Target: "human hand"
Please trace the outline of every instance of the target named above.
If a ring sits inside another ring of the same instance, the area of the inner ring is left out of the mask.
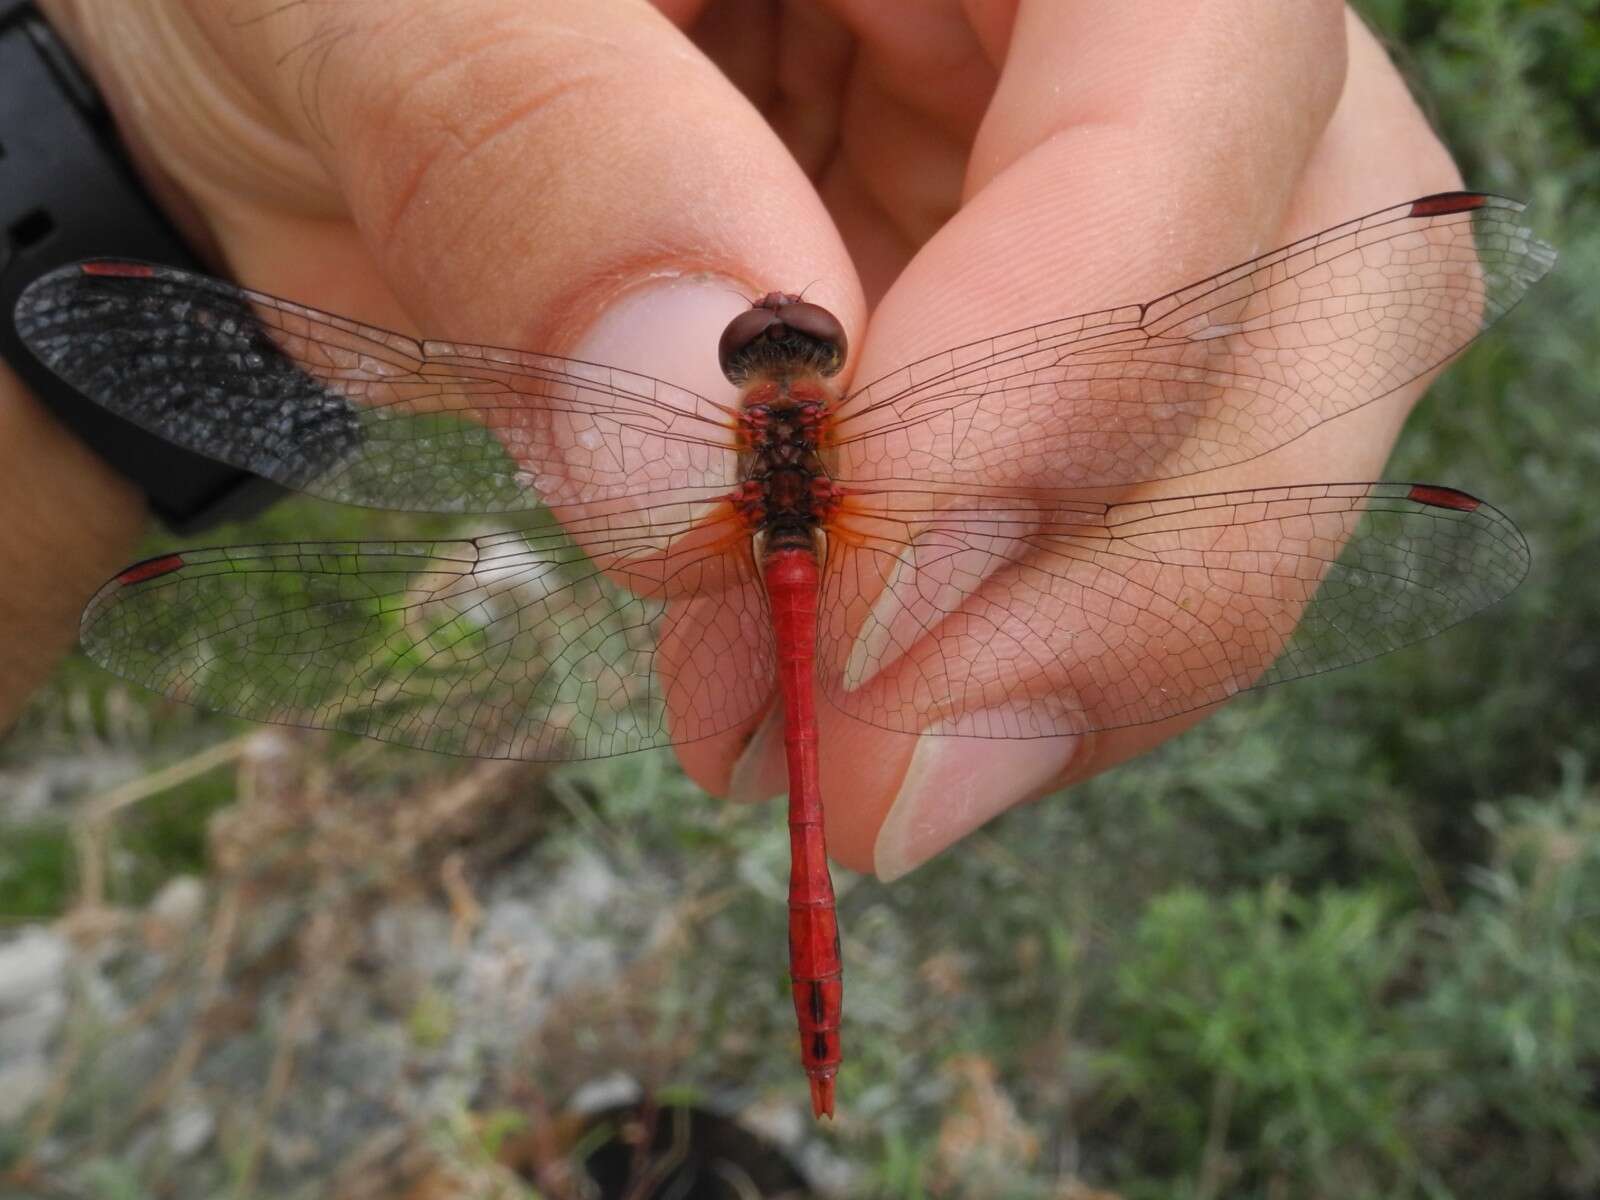
[[[1370,32],[1338,5],[1289,6],[1251,3],[1119,6],[1077,4],[999,5],[940,26],[949,40],[936,55],[921,38],[930,26],[884,30],[877,41],[858,46],[855,62],[866,75],[902,81],[895,100],[909,110],[939,115],[893,127],[947,130],[941,171],[901,171],[920,158],[914,146],[884,146],[859,158],[878,172],[864,187],[840,190],[888,197],[887,210],[936,214],[907,239],[915,255],[877,267],[850,243],[869,285],[890,280],[856,358],[855,380],[869,380],[927,353],[1037,321],[1143,301],[1316,231],[1405,198],[1460,187],[1458,175]],[[821,704],[822,783],[831,851],[848,865],[894,879],[1006,809],[1124,762],[1191,726],[1209,711],[1072,738],[1012,740],[898,734],[869,726]],[[1228,468],[1126,490],[1121,498],[1207,493],[1268,484],[1376,478],[1424,379],[1325,426],[1269,455]],[[754,798],[782,789],[780,729],[769,720],[733,773],[733,794]],[[962,37],[968,58],[995,64],[988,78],[870,67],[912,56],[959,62]],[[1059,684],[1071,691],[1070,647],[1062,645]],[[857,221],[830,204],[847,240]]]
[[[190,238],[228,276],[393,329],[561,352],[643,369],[708,394],[731,395],[713,353],[722,326],[758,287],[820,279],[816,294],[858,330],[864,309],[848,258],[821,202],[783,146],[724,76],[647,4],[435,0],[398,7],[381,1],[100,4],[87,0],[45,0],[45,12],[101,86],[147,182]],[[128,555],[144,515],[136,493],[29,400],[9,374],[0,379],[0,481],[8,519],[0,534],[8,581],[0,590],[0,729],[71,641],[84,600]]]
[[[809,294],[838,313],[859,349],[860,379],[979,334],[1149,296],[1361,211],[1453,184],[1453,174],[1379,52],[1357,29],[1349,81],[1343,75],[1341,13],[1235,3],[1196,13],[1178,7],[1155,32],[1097,5],[1040,5],[965,17],[941,3],[887,19],[869,4],[833,4],[806,30],[760,28],[765,6],[684,7],[674,12],[715,62],[762,102],[770,127],[669,27],[635,6],[479,3],[410,6],[401,20],[373,5],[190,5],[188,17],[127,7],[59,5],[120,113],[143,162],[237,278],[391,327],[557,351],[643,370],[714,396],[726,390],[705,352],[746,293],[819,281]],[[1151,746],[1190,721],[1049,742],[926,741],[863,726],[823,707],[829,833],[841,861],[896,875],[1013,802],[1080,778]],[[1412,394],[1344,418],[1334,439],[1314,434],[1266,461],[1183,481],[1188,492],[1280,479],[1357,478],[1377,470]],[[726,785],[742,739],[733,735],[685,747],[685,765],[714,790]],[[736,773],[739,792],[780,791],[775,740],[759,737]],[[874,298],[888,288],[865,342],[858,335],[864,309],[845,246]],[[149,63],[195,63],[194,70],[150,71]],[[783,150],[785,143],[811,176],[814,192]]]

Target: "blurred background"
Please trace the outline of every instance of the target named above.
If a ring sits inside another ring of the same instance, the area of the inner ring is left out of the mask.
[[[1443,377],[1409,423],[1386,477],[1448,483],[1489,499],[1519,522],[1534,550],[1533,574],[1506,603],[1443,636],[1375,663],[1246,698],[1153,756],[1001,821],[892,888],[837,870],[849,989],[840,1120],[810,1121],[783,964],[788,839],[779,807],[712,803],[661,753],[560,768],[452,760],[341,736],[251,726],[156,697],[73,658],[0,745],[0,1196],[1047,1197],[1056,1200],[1289,1197],[1558,1199],[1600,1196],[1600,258],[1600,2],[1369,0],[1359,6],[1383,34],[1473,186],[1530,200],[1530,224],[1562,254],[1554,274]],[[394,535],[420,523],[297,499],[207,542]]]

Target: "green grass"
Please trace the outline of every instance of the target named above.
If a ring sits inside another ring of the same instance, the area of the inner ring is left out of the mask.
[[[1245,700],[1163,751],[998,824],[895,887],[842,878],[851,1028],[841,1094],[852,1115],[832,1136],[835,1151],[863,1170],[861,1195],[1055,1197],[1070,1176],[1125,1197],[1552,1200],[1600,1193],[1600,720],[1600,201],[1600,3],[1521,0],[1371,0],[1362,7],[1392,41],[1472,186],[1531,199],[1533,224],[1563,255],[1556,270],[1488,340],[1445,374],[1406,431],[1387,475],[1455,484],[1491,500],[1519,521],[1535,551],[1533,574],[1512,599],[1466,626],[1377,663]],[[609,854],[712,877],[741,896],[708,918],[661,997],[663,1022],[690,1022],[703,1049],[686,1076],[794,1088],[784,984],[770,953],[781,941],[785,838],[772,809],[730,811],[706,803],[659,757],[575,767],[562,777],[593,801]],[[68,664],[0,755],[69,753],[91,734],[132,746],[157,766],[240,726],[147,697],[77,662]],[[170,875],[202,868],[204,820],[229,798],[221,775],[146,802],[118,830],[112,894],[135,903]],[[38,918],[60,910],[74,884],[68,842],[58,823],[7,831],[0,852],[0,914]],[[349,517],[330,507],[298,502],[214,541],[349,536]],[[1009,1152],[989,1156],[952,1150],[951,1112],[1002,1095],[1010,1113],[990,1132]],[[371,536],[424,535],[415,520],[362,517]],[[442,1018],[433,1010],[414,1018],[430,1037]]]

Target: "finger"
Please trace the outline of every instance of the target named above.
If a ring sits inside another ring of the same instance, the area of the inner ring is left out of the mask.
[[[1404,198],[1461,188],[1461,176],[1381,46],[1352,11],[1346,10],[1347,68],[1338,103],[1305,165],[1273,243],[1278,245]],[[1184,478],[1178,487],[1193,494],[1274,483],[1379,477],[1401,423],[1437,373],[1432,373],[1269,454],[1224,471]],[[1158,724],[1098,734],[1062,777],[1039,794],[1129,761],[1203,720],[1213,709],[1202,709]]]
[[[1448,151],[1438,139],[1378,41],[1352,10],[1344,13],[1348,52],[1348,70],[1334,111],[1311,152],[1276,238],[1283,242],[1404,198],[1461,188],[1462,179]],[[1437,375],[1437,370],[1257,460],[1184,481],[1185,490],[1200,492],[1276,482],[1378,478],[1404,418]],[[1138,756],[1204,719],[1214,709],[1206,709],[1155,725],[1110,731],[1095,738],[1092,757],[1083,757],[1060,783],[1076,782]]]
[[[847,258],[819,202],[790,156],[739,94],[653,8],[619,0],[582,5],[522,0],[436,0],[404,6],[356,0],[345,4],[193,5],[150,20],[148,6],[85,6],[78,15],[90,46],[117,45],[119,54],[98,54],[125,111],[142,113],[140,139],[159,170],[181,187],[235,274],[253,285],[391,327],[477,342],[550,351],[640,371],[726,402],[734,397],[715,364],[721,326],[756,292],[805,287],[853,332],[862,322],[862,300]],[[688,750],[685,763],[705,783],[722,784],[738,744],[738,732]],[[192,75],[129,70],[142,51],[201,65]]]
[[[1265,0],[1237,0],[1221,4],[1109,10],[1101,5],[1022,4],[1019,8],[1002,79],[972,157],[966,205],[910,265],[875,316],[856,376],[867,380],[908,360],[985,334],[1059,316],[1148,298],[1271,248],[1303,168],[1336,100],[1343,68],[1341,12],[1332,5],[1288,9]],[[831,799],[829,834],[841,861],[891,877],[902,873],[1004,809],[1094,768],[1102,737],[1017,741],[873,734],[846,760],[823,760],[823,793]],[[845,736],[846,719],[824,707],[821,734],[827,740]],[[857,778],[864,762],[872,779]]]
[[[1449,159],[1429,130],[1378,46],[1352,17],[1347,19],[1351,46],[1349,73],[1333,116],[1312,149],[1300,182],[1293,189],[1282,224],[1266,244],[1278,244],[1396,199],[1454,187],[1459,183]],[[1203,492],[1261,482],[1304,481],[1322,478],[1371,478],[1377,474],[1405,411],[1426,384],[1426,378],[1395,396],[1314,432],[1277,453],[1231,470],[1184,478],[1180,491]],[[916,822],[917,814],[932,807],[915,801],[921,787],[941,787],[941,758],[953,760],[956,772],[971,770],[973,762],[945,739],[927,739],[919,744],[899,796],[914,799],[891,807],[878,840],[880,873],[926,857],[922,850],[948,843],[949,831],[973,828],[994,810],[984,803],[956,813],[955,822]],[[1153,725],[1111,731],[1084,740],[1059,776],[1028,791],[1025,776],[1019,793],[1024,797],[1040,795],[1137,755],[1197,722],[1209,709]],[[1005,770],[1002,747],[978,751],[997,760],[996,775]],[[1370,170],[1374,161],[1386,164],[1381,173]],[[1005,805],[990,792],[988,804]],[[910,853],[900,854],[898,846],[911,846]]]
[[[1313,149],[1284,218],[1281,232],[1284,240],[1408,198],[1462,188],[1462,177],[1377,40],[1354,13],[1347,10],[1348,74],[1337,108]],[[1377,479],[1403,421],[1437,374],[1433,372],[1384,397],[1233,473],[1225,486],[1311,478]]]
[[[871,298],[880,299],[915,251],[958,210],[968,155],[997,80],[996,64],[967,20],[960,0],[904,0],[891,6],[872,0],[830,0],[826,6],[851,34],[851,54],[834,86],[840,116],[827,160],[816,174],[818,188],[851,249]],[[801,70],[813,74],[810,62]]]
[[[576,337],[610,297],[628,292],[653,267],[681,276],[699,268],[750,284],[812,282],[848,323],[860,321],[859,297],[836,237],[791,159],[736,91],[653,8],[620,0],[585,6],[493,0],[410,4],[402,17],[377,0],[324,4],[189,5],[184,14],[59,1],[120,111],[140,114],[128,132],[218,229],[225,250],[259,268],[250,281],[283,291],[279,277],[318,279],[338,293],[381,281],[403,297],[412,318],[438,310],[456,329],[489,312],[502,328],[532,326],[544,350]],[[363,267],[354,283],[316,256],[355,250]],[[139,71],[140,62],[174,60],[193,66],[192,72]],[[312,239],[305,254],[283,233]]]
[[[1335,109],[1313,148],[1276,238],[1281,243],[1401,199],[1461,188],[1462,179],[1448,151],[1438,139],[1382,47],[1352,10],[1344,13],[1348,50],[1347,74]],[[1436,376],[1437,370],[1252,462],[1183,480],[1184,490],[1196,493],[1280,482],[1378,478],[1405,417]],[[1205,709],[1157,725],[1110,731],[1095,737],[1092,756],[1083,757],[1060,782],[1073,783],[1132,759],[1199,722],[1214,709]]]

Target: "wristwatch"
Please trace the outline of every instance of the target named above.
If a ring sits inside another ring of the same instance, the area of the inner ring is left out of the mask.
[[[18,294],[34,279],[55,267],[94,256],[131,258],[205,271],[143,188],[117,138],[109,113],[94,86],[31,3],[21,0],[0,0],[0,356],[61,421],[112,467],[143,490],[154,513],[174,532],[185,533],[258,512],[283,494],[283,489],[250,473],[177,447],[94,404],[39,363],[17,337],[13,315]]]

